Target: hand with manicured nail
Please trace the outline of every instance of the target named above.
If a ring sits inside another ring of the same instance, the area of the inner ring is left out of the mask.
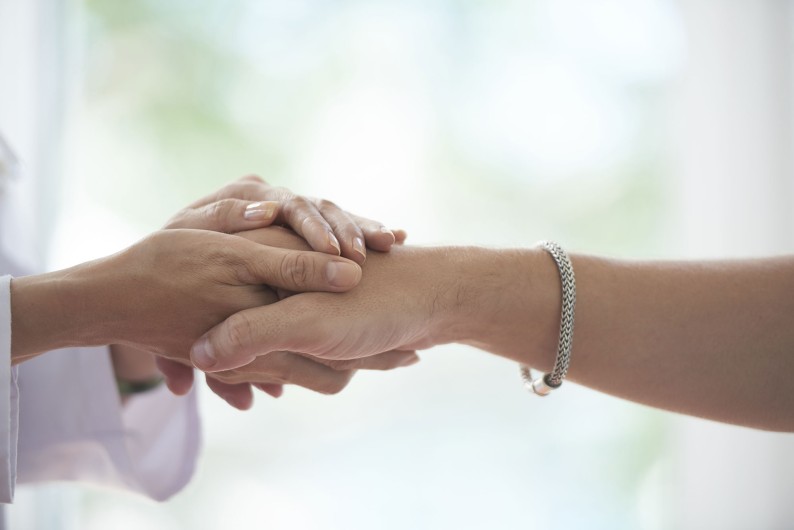
[[[214,328],[192,347],[191,358],[195,366],[210,373],[232,370],[238,371],[279,351],[297,352],[318,362],[363,359],[386,352],[422,349],[437,344],[443,325],[439,303],[452,288],[449,284],[456,281],[454,277],[447,277],[438,267],[443,249],[394,248],[389,254],[373,253],[363,267],[365,272],[359,285],[348,292],[332,294],[309,292],[289,296],[276,303],[239,312]],[[295,237],[287,231],[271,228],[237,234],[263,244],[278,246],[293,246]]]
[[[69,306],[79,307],[82,311],[57,316],[60,329],[44,325],[52,334],[27,332],[31,321],[21,321],[14,338],[14,358],[20,360],[51,349],[62,341],[67,345],[126,344],[158,355],[186,360],[191,344],[214,324],[241,310],[273,302],[277,298],[271,287],[294,291],[345,291],[357,285],[361,276],[360,266],[345,258],[309,251],[299,251],[270,247],[237,236],[208,231],[175,229],[156,232],[121,253],[62,271],[15,280],[19,315],[26,314],[24,304],[49,305],[55,312],[69,299]]]
[[[287,225],[305,238],[310,247],[293,236],[276,238],[271,243],[299,250],[316,250],[349,258],[360,263],[364,261],[367,247],[381,251],[389,251],[393,244],[402,244],[406,236],[403,230],[390,231],[380,223],[344,212],[331,202],[300,197],[283,188],[274,188],[257,176],[246,176],[199,200],[179,212],[167,223],[166,228],[192,228],[231,233],[247,231],[273,224]],[[251,401],[251,385],[275,396],[281,395],[283,383],[292,383],[320,391],[334,386],[341,376],[327,366],[305,373],[293,364],[306,365],[308,361],[296,356],[286,365],[293,377],[285,379],[277,372],[283,363],[273,368],[275,373],[267,372],[273,363],[256,363],[256,371],[248,375],[248,381],[237,373],[233,384],[223,375],[207,378],[208,386],[236,408],[247,408]],[[156,362],[169,387],[174,393],[183,394],[190,390],[194,376],[192,367],[160,356]],[[384,354],[383,358],[373,359],[355,368],[363,368],[386,369],[404,365],[406,357]],[[353,368],[333,367],[344,372]],[[412,362],[419,358],[409,353]],[[318,376],[306,379],[310,373]]]
[[[278,398],[283,391],[282,384],[294,384],[323,393],[337,393],[347,384],[357,369],[388,370],[413,364],[419,360],[414,351],[404,348],[384,352],[361,359],[342,361],[313,358],[287,352],[278,352],[255,360],[242,368],[206,374],[208,386],[231,405],[243,411],[252,405],[252,388],[256,388]],[[305,250],[309,248],[303,240],[290,230],[279,227],[271,227],[239,233],[236,235],[261,245],[294,250]],[[192,387],[194,376],[192,365],[158,357],[158,365],[171,391],[180,395],[186,393]],[[290,295],[295,291],[279,288],[278,292]]]
[[[390,230],[380,223],[346,212],[331,201],[300,196],[285,188],[271,186],[258,176],[246,176],[195,202],[175,215],[167,224],[165,228],[192,228],[232,233],[273,225],[289,227],[304,239],[313,250],[343,256],[360,264],[366,260],[367,248],[383,252],[389,251],[395,243],[400,243],[405,237],[404,232]]]
[[[404,232],[386,230],[381,224],[348,214],[331,203],[299,197],[281,188],[273,188],[257,177],[245,177],[183,209],[167,223],[165,231],[158,232],[119,254],[65,270],[36,276],[16,278],[11,284],[14,317],[13,326],[12,362],[16,364],[46,351],[63,347],[111,344],[115,376],[126,381],[151,380],[161,372],[175,394],[189,391],[194,375],[189,360],[190,345],[212,326],[238,311],[262,306],[277,300],[277,293],[349,290],[359,281],[367,247],[385,252],[405,239]],[[224,371],[208,377],[208,386],[238,409],[250,407],[252,386],[277,397],[285,383],[292,383],[330,394],[345,386],[356,369],[389,369],[414,363],[419,359],[410,351],[393,351],[358,362],[339,364],[282,352],[253,363],[244,370]],[[310,243],[299,251],[268,247],[229,234],[272,225],[290,226]]]

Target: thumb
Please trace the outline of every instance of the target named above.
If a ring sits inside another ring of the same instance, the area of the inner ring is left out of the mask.
[[[240,249],[243,259],[239,261],[238,273],[241,281],[247,284],[262,284],[294,292],[323,291],[339,292],[351,290],[361,281],[362,271],[359,265],[348,259],[312,251],[299,251],[261,245],[239,238],[244,247]]]
[[[323,344],[328,341],[329,336],[320,320],[311,316],[310,312],[305,311],[305,303],[298,299],[312,295],[300,295],[289,298],[277,303],[238,312],[210,330],[195,343],[191,350],[191,361],[198,368],[206,372],[214,372],[233,369],[250,364],[256,357],[277,351],[292,351],[309,353],[323,349]]]

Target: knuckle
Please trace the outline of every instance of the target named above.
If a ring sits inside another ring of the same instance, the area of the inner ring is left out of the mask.
[[[320,199],[316,201],[317,207],[321,210],[340,209],[338,205],[332,201],[325,199]]]
[[[222,191],[222,198],[231,198],[246,199],[247,191],[250,185],[245,181],[239,180],[226,186]]]
[[[283,202],[283,207],[288,216],[304,215],[309,208],[310,204],[308,200],[301,196],[297,196],[286,190],[285,191],[287,199]]]
[[[240,190],[238,198],[245,200],[263,200],[266,198],[261,189],[261,185],[255,182],[250,181],[241,183]]]
[[[281,264],[281,277],[288,283],[295,286],[304,286],[310,283],[314,277],[316,272],[316,266],[313,260],[305,253],[290,253],[283,258]]]
[[[266,184],[266,182],[263,178],[258,175],[254,174],[250,174],[244,176],[239,179],[239,181],[246,182],[253,182],[259,184]]]
[[[206,213],[207,218],[214,224],[217,229],[225,231],[228,227],[231,220],[231,215],[237,202],[232,199],[222,199],[224,200],[217,201],[207,206]]]
[[[248,315],[244,313],[237,313],[229,317],[224,328],[224,335],[221,344],[221,349],[228,348],[224,353],[232,355],[246,351],[250,347],[253,334],[253,323]]]
[[[224,194],[226,198],[257,201],[267,199],[270,188],[266,183],[257,177],[253,176],[249,177],[244,177],[228,185]]]

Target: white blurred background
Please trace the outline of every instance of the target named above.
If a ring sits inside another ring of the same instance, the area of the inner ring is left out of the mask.
[[[408,230],[409,242],[527,246],[544,237],[558,240],[570,249],[635,258],[725,257],[794,251],[794,5],[785,0],[362,0],[228,1],[0,0],[0,128],[16,140],[31,182],[30,203],[20,207],[48,244],[27,249],[56,268],[117,250],[156,228],[183,205],[243,174],[254,173],[303,193],[330,198],[348,209]],[[13,529],[376,529],[585,528],[590,529],[785,528],[794,526],[794,437],[723,426],[651,410],[573,386],[541,403],[522,390],[515,364],[468,348],[451,346],[425,352],[419,366],[390,373],[361,373],[341,395],[330,397],[291,387],[279,401],[261,394],[252,412],[235,412],[208,391],[202,397],[206,447],[192,485],[167,504],[157,504],[120,493],[63,485],[24,489],[12,514]]]

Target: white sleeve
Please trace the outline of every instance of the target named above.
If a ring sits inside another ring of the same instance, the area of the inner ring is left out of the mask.
[[[0,281],[0,503],[8,503],[12,501],[16,482],[18,414],[18,397],[16,377],[16,371],[11,368],[11,337],[10,276],[1,276]]]
[[[10,275],[0,278],[0,502],[11,502],[17,477],[21,483],[59,480],[79,481],[138,492],[157,500],[167,499],[186,485],[193,473],[200,445],[200,424],[197,411],[197,396],[195,390],[183,397],[174,396],[164,387],[131,397],[125,406],[121,406],[108,348],[75,348],[52,351],[11,368]]]
[[[19,365],[19,426],[18,477],[20,482],[38,482],[54,480],[74,480],[138,492],[157,500],[165,500],[183,488],[192,476],[200,445],[200,428],[195,390],[183,397],[174,396],[164,386],[146,393],[134,396],[122,407],[116,385],[108,347],[56,350]]]

